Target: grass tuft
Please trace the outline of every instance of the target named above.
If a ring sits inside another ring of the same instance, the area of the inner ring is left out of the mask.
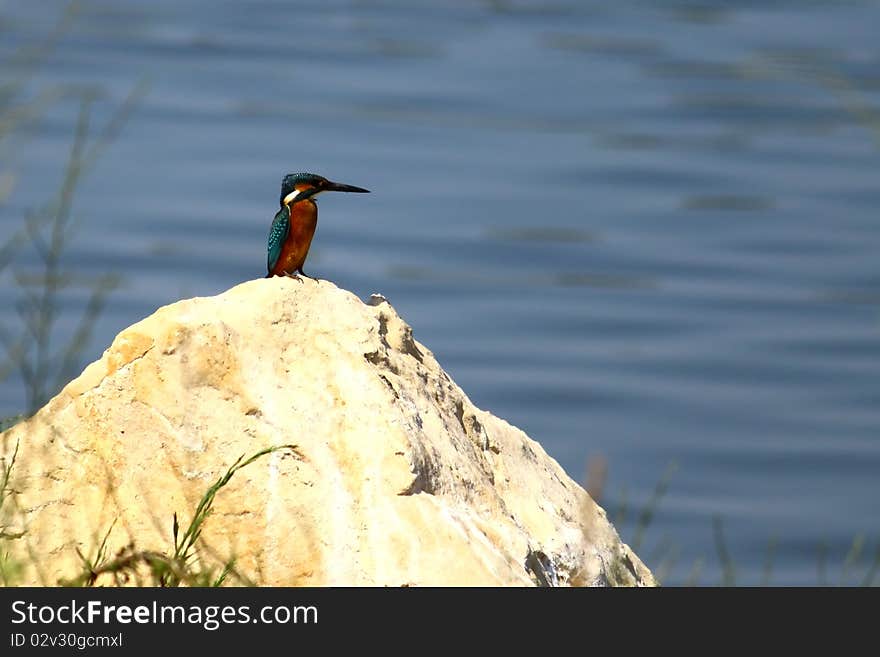
[[[238,471],[264,456],[283,449],[296,451],[296,445],[287,444],[268,447],[255,453],[246,459],[243,454],[228,469],[202,496],[185,530],[181,533],[177,512],[172,517],[172,535],[173,549],[168,553],[137,550],[133,544],[126,545],[111,558],[107,559],[106,548],[113,525],[109,528],[96,552],[95,557],[90,559],[77,550],[83,565],[82,571],[72,578],[58,582],[64,586],[97,586],[102,577],[107,577],[117,586],[133,583],[141,586],[177,587],[183,585],[193,587],[219,587],[233,577],[246,585],[254,585],[245,576],[236,570],[234,557],[227,558],[219,568],[204,565],[197,555],[203,528],[210,517],[216,496]]]

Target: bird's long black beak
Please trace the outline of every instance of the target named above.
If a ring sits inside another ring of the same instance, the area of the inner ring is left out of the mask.
[[[346,192],[365,193],[369,193],[369,190],[359,187],[351,185],[343,184],[334,182],[330,182],[326,187],[326,191]]]

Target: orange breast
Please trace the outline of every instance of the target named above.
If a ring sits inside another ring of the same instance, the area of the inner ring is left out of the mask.
[[[290,205],[290,230],[273,273],[294,273],[304,265],[317,224],[317,206],[311,199]]]

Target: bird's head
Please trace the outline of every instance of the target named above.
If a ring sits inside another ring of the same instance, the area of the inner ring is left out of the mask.
[[[285,175],[281,185],[280,202],[282,206],[287,205],[313,197],[326,191],[368,193],[370,190],[354,186],[333,182],[321,176],[310,173],[301,172]]]

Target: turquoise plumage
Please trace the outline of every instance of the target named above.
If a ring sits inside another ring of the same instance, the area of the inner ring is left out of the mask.
[[[268,238],[268,265],[269,277],[281,254],[283,246],[288,236],[290,229],[290,212],[287,205],[282,205],[281,209],[277,212],[272,222]]]

